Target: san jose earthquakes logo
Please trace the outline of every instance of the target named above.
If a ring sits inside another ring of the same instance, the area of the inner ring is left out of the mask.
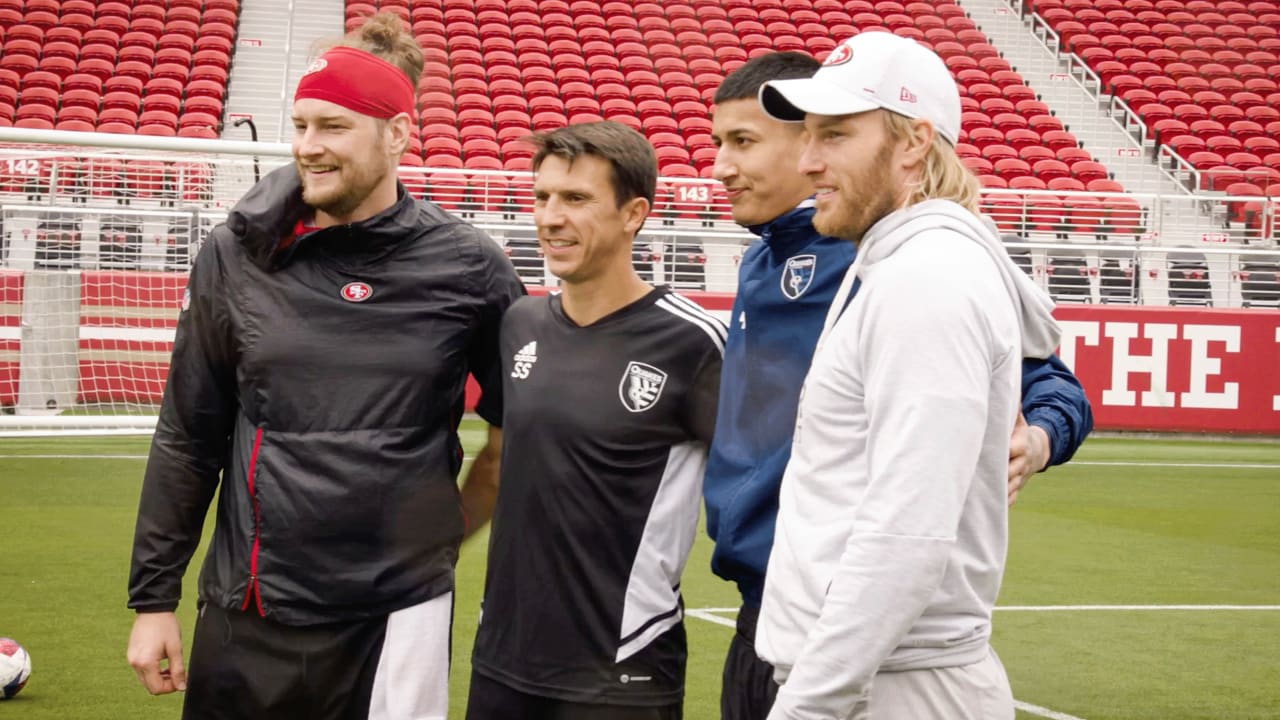
[[[361,282],[352,282],[343,286],[340,293],[342,298],[350,302],[357,303],[364,302],[372,296],[373,292],[372,288],[368,284]]]
[[[623,405],[628,411],[636,413],[648,410],[656,404],[665,385],[667,373],[655,367],[641,362],[631,361],[627,365],[619,386],[619,395]]]
[[[790,300],[795,300],[801,297],[811,284],[816,268],[816,255],[812,254],[796,255],[788,259],[785,264],[781,279],[781,289],[784,295]]]

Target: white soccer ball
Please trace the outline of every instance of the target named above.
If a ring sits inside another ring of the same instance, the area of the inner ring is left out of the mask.
[[[0,700],[10,699],[19,693],[25,685],[31,673],[32,666],[30,656],[20,644],[9,638],[0,637]]]

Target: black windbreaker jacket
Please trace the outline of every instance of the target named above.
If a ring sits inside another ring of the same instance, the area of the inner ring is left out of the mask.
[[[142,488],[129,581],[129,606],[142,611],[171,610],[179,603],[182,576],[200,540],[203,520],[221,479],[216,526],[199,580],[200,598],[225,608],[250,610],[285,624],[304,625],[382,615],[449,592],[464,523],[456,481],[463,457],[456,430],[461,417],[466,376],[474,373],[484,392],[477,412],[492,424],[501,424],[501,370],[497,350],[501,314],[524,291],[509,261],[493,239],[430,203],[415,201],[401,186],[395,206],[364,222],[319,230],[282,247],[300,218],[309,217],[293,165],[272,172],[248,192],[206,242],[194,263],[173,349],[172,363]]]

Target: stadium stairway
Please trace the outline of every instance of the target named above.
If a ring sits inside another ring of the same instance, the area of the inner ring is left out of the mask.
[[[341,35],[343,23],[343,4],[334,0],[243,0],[241,8],[239,42],[236,51],[236,62],[229,81],[228,104],[228,128],[223,137],[248,140],[247,129],[230,128],[230,122],[244,115],[251,115],[257,128],[260,140],[266,142],[288,142],[291,135],[289,116],[292,92],[308,63],[313,43],[317,40]]]
[[[248,127],[235,128],[233,122],[246,116],[253,118],[260,142],[289,142],[292,132],[289,117],[292,93],[308,62],[313,43],[318,39],[340,36],[343,19],[342,3],[333,0],[243,0],[240,11],[240,29],[234,64],[229,80],[226,123],[223,133],[223,139],[250,140]],[[215,198],[239,198],[251,185],[252,177],[244,174],[220,173],[215,179]]]
[[[1107,166],[1128,191],[1142,193],[1159,193],[1174,196],[1185,195],[1187,190],[1156,165],[1138,143],[1100,110],[1096,100],[1080,85],[1067,76],[1065,64],[1037,39],[1006,0],[959,0],[959,4],[968,11],[977,25],[1002,52],[1004,57],[1022,74],[1027,85],[1037,92],[1080,140],[1083,146]],[[1162,205],[1164,237],[1160,238],[1161,245],[1199,245],[1204,235],[1222,232],[1221,225],[1189,203],[1167,203]]]

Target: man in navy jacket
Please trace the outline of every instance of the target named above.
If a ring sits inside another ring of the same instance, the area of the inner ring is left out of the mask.
[[[755,655],[754,639],[767,562],[773,542],[780,484],[789,458],[799,396],[829,306],[854,257],[855,244],[819,234],[813,227],[812,187],[795,167],[802,145],[802,126],[773,120],[761,110],[756,96],[766,81],[809,77],[820,67],[816,59],[800,53],[780,52],[757,57],[727,76],[714,98],[713,136],[719,148],[713,174],[726,188],[735,221],[759,236],[742,257],[724,359],[717,424],[704,481],[708,532],[716,543],[711,567],[718,576],[737,583],[743,602],[724,670],[721,704],[722,720],[765,719],[777,690],[771,667]],[[1067,462],[1092,428],[1091,408],[1078,381],[1055,355],[1048,360],[1023,360],[1022,412],[1012,439],[1009,475],[1009,503],[1031,475],[1051,465]]]

